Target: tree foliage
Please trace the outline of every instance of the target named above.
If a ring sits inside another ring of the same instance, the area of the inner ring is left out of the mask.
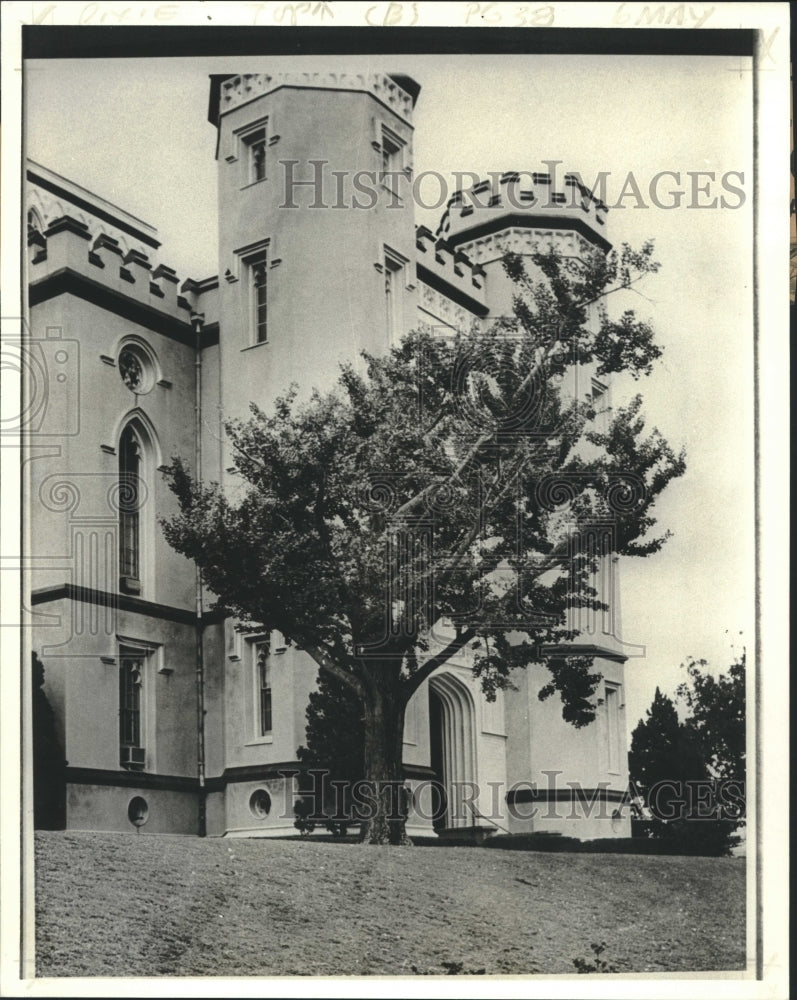
[[[629,753],[629,775],[639,788],[649,793],[658,787],[662,787],[663,796],[659,796],[660,812],[667,813],[666,805],[681,795],[680,787],[686,782],[705,776],[705,764],[703,755],[691,729],[684,725],[679,719],[675,703],[657,687],[651,707],[647,710],[646,719],[640,721],[633,733]],[[665,782],[672,782],[675,787],[671,789],[664,787]]]
[[[664,487],[684,471],[684,461],[655,430],[647,432],[638,396],[603,423],[594,400],[572,392],[573,372],[647,374],[660,354],[650,327],[628,311],[611,320],[604,299],[657,269],[649,243],[641,249],[565,258],[553,250],[527,259],[509,254],[504,268],[515,284],[514,312],[488,329],[441,337],[419,330],[383,355],[343,366],[336,390],[301,400],[293,387],[267,412],[252,403],[252,419],[227,424],[240,489],[232,497],[216,484],[199,484],[179,458],[168,471],[180,512],[163,526],[169,544],[198,563],[220,606],[245,622],[276,629],[306,650],[326,672],[351,690],[365,709],[365,773],[376,781],[400,780],[404,708],[415,691],[439,667],[467,646],[487,697],[509,685],[512,669],[545,660],[545,646],[576,638],[567,613],[577,606],[601,610],[607,607],[594,585],[601,558],[657,552],[668,534],[655,532],[654,504]],[[584,662],[554,671],[543,695],[559,692],[566,718],[578,727],[595,717],[591,695],[599,679]],[[573,546],[573,539],[610,519],[614,530],[603,546]],[[401,839],[401,821],[371,825],[371,839]]]
[[[708,768],[716,778],[745,782],[746,772],[746,650],[735,657],[727,671],[716,676],[707,671],[708,661],[691,658],[683,665],[689,678],[679,685],[676,693],[685,703],[688,713],[686,725],[695,736],[702,748]]]
[[[657,689],[651,707],[633,732],[629,757],[629,776],[646,803],[641,829],[648,836],[678,840],[684,852],[725,854],[740,841],[736,833],[744,819],[745,771],[745,677],[746,657],[744,652],[732,662],[728,672],[715,677],[706,671],[707,661],[690,659],[683,665],[689,678],[678,686],[677,693],[689,714],[683,721],[679,718],[675,703]]]
[[[309,814],[333,817],[327,825],[335,835],[344,833],[346,828],[333,818],[349,815],[351,810],[350,796],[345,791],[364,779],[364,729],[363,706],[352,690],[329,673],[322,670],[319,674],[317,689],[310,693],[306,713],[306,743],[297,748],[297,759],[308,769],[301,781],[300,791],[307,794]],[[308,827],[306,822],[297,825]]]

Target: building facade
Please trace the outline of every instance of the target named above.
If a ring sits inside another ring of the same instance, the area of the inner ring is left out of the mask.
[[[416,224],[410,186],[413,176],[413,112],[421,87],[405,75],[294,73],[211,77],[209,119],[216,130],[219,212],[218,275],[204,280],[183,279],[162,262],[156,229],[41,165],[27,164],[30,405],[26,468],[29,518],[27,560],[34,647],[45,667],[45,687],[66,759],[63,821],[67,828],[264,837],[294,832],[294,805],[300,782],[295,751],[305,741],[306,705],[319,673],[314,660],[278,635],[245,635],[209,608],[193,565],[167,547],[157,521],[175,512],[175,502],[158,470],[179,454],[206,479],[233,486],[223,421],[247,416],[250,400],[265,408],[294,381],[304,390],[330,387],[339,362],[386,350],[411,328],[426,324],[442,335],[510,313],[512,288],[500,265],[506,247],[527,255],[552,243],[572,254],[588,243],[608,250],[604,206],[568,176],[563,192],[552,190],[549,174],[503,174],[449,200],[437,232]],[[557,697],[541,702],[536,695],[549,676],[544,666],[517,672],[516,690],[488,703],[472,678],[466,653],[444,666],[417,692],[406,713],[404,764],[411,797],[409,832],[431,833],[430,780],[444,782],[449,805],[438,829],[565,833],[582,839],[629,835],[623,649],[616,638],[617,607],[613,621],[583,621],[579,651],[591,654],[602,677],[596,721],[579,731],[563,721]],[[582,391],[605,395],[610,389],[582,371]],[[459,788],[476,788],[461,809]]]

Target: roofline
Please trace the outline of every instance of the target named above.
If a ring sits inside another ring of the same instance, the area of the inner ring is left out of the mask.
[[[78,184],[31,160],[28,160],[26,174],[28,180],[50,192],[68,199],[71,203],[136,238],[156,250],[160,248],[161,243],[157,238],[157,229],[152,226]]]

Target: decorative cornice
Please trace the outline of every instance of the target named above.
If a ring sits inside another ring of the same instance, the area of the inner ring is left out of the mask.
[[[199,790],[198,778],[188,776],[166,775],[140,771],[112,770],[67,766],[65,770],[65,779],[68,784],[90,785],[186,792],[196,794]]]
[[[574,231],[605,252],[611,250],[611,243],[594,229],[586,220],[571,215],[506,213],[497,214],[481,223],[468,228],[464,228],[455,233],[446,233],[446,240],[453,247],[463,244],[468,244],[483,236],[514,228],[525,229]]]
[[[92,216],[105,222],[155,249],[160,247],[160,242],[148,233],[130,224],[93,203],[81,197],[73,191],[43,176],[43,172],[37,169],[29,168],[27,172],[27,180],[33,184],[59,197],[64,198],[77,207],[87,212]]]
[[[191,626],[196,625],[197,617],[193,610],[179,608],[145,600],[131,595],[107,592],[66,583],[34,591],[31,595],[31,605],[51,603],[63,599],[96,605],[133,613],[152,618],[157,618]],[[222,612],[214,611],[203,615],[201,620],[204,625],[212,625],[222,622],[226,616]]]
[[[206,788],[208,792],[223,791],[228,784],[252,781],[266,781],[291,776],[297,776],[307,769],[296,761],[269,764],[247,765],[226,768],[220,776],[206,778]]]
[[[392,77],[383,73],[321,72],[294,72],[269,74],[242,74],[220,82],[220,116],[257,98],[283,87],[306,89],[321,89],[363,92],[371,95],[402,119],[411,124],[415,98]]]
[[[579,786],[563,788],[549,788],[529,787],[535,783],[529,782],[523,787],[509,790],[506,795],[506,801],[508,805],[533,802],[544,803],[557,802],[578,803],[612,802],[625,803],[629,800],[627,789],[617,789],[604,787],[594,788],[583,788]]]
[[[117,315],[121,316],[151,330],[169,337],[187,346],[194,346],[195,335],[187,315],[185,320],[172,316],[92,279],[71,268],[62,268],[43,278],[32,282],[29,288],[29,303],[32,307],[63,294],[72,294]],[[202,348],[212,346],[219,341],[219,323],[207,324],[203,331]],[[183,307],[188,314],[189,308],[186,302]]]
[[[198,779],[192,776],[168,775],[139,771],[114,770],[67,766],[65,770],[66,782],[72,784],[185,792],[198,795],[201,790]],[[205,778],[204,791],[209,794],[223,792],[229,784],[248,782],[261,782],[300,775],[308,770],[306,766],[294,761],[282,763],[238,766],[225,769],[221,775]],[[405,777],[429,779],[436,775],[432,768],[419,765],[404,765]]]
[[[416,275],[418,280],[434,289],[475,315],[482,318],[486,316],[489,311],[488,307],[452,283],[448,282],[442,277],[419,261],[416,265]]]
[[[544,645],[540,647],[542,653],[548,656],[556,655],[569,656],[592,656],[616,662],[623,663],[627,661],[628,656],[612,649],[593,644],[581,644],[577,642],[570,644],[556,644]]]

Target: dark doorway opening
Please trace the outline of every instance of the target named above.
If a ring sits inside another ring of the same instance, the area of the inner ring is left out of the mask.
[[[442,700],[436,692],[430,686],[429,693],[430,744],[430,764],[434,772],[432,791],[432,814],[433,826],[435,830],[442,830],[446,827],[447,803],[445,788],[445,770],[443,737],[444,729],[444,712]]]

